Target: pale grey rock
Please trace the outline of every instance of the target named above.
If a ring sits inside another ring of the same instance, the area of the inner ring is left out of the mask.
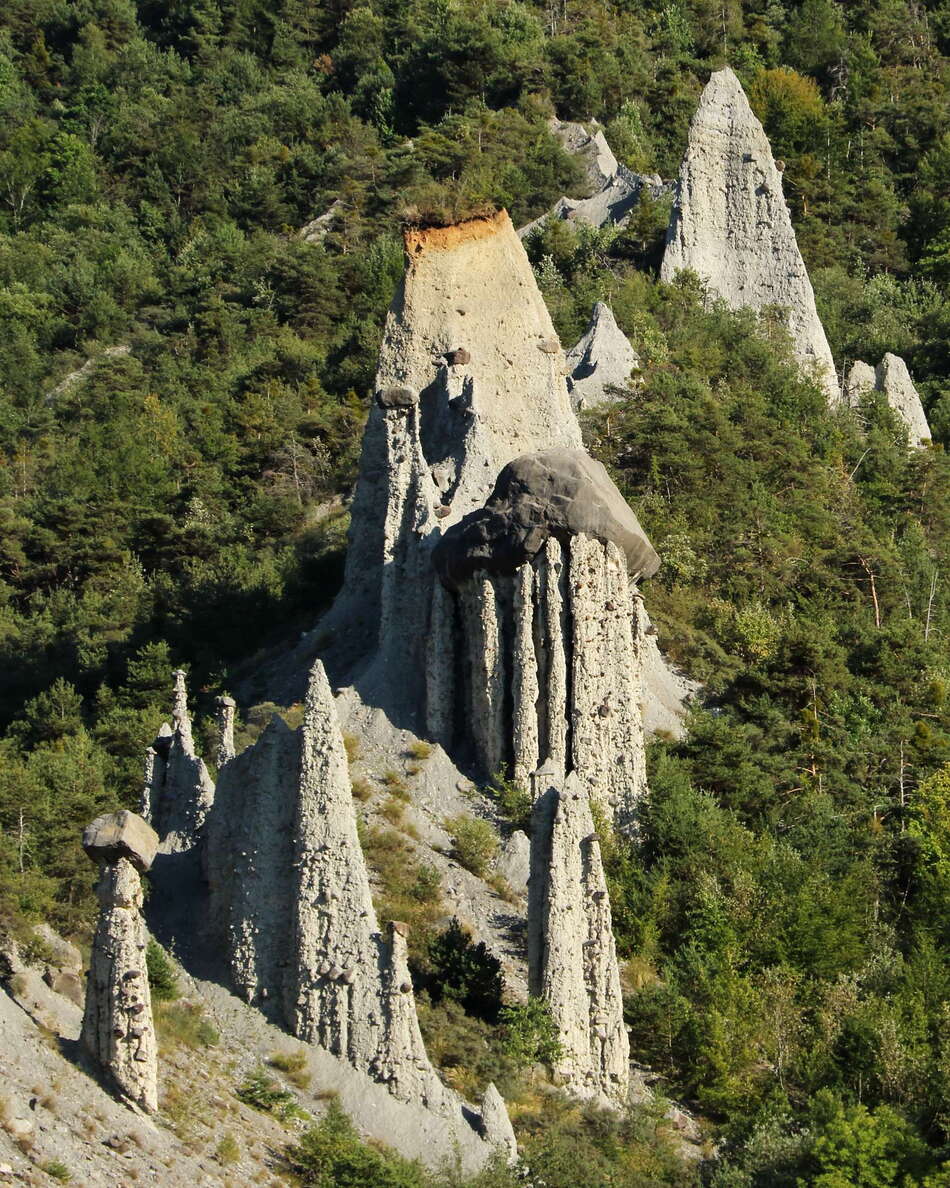
[[[516,893],[523,894],[527,888],[530,869],[530,844],[527,836],[522,830],[515,830],[502,844],[496,863],[496,870]]]
[[[485,506],[471,513],[445,533],[432,552],[432,561],[443,582],[453,588],[481,570],[494,574],[511,574],[527,561],[534,559],[550,534],[563,539],[575,534],[585,534],[618,544],[626,556],[627,567],[635,577],[652,576],[659,566],[659,559],[634,514],[603,467],[582,449],[551,449],[519,457],[504,467]]]
[[[298,231],[297,236],[302,241],[313,244],[322,242],[342,213],[344,203],[338,197],[325,212],[307,223]]]
[[[358,835],[345,748],[334,701],[323,666],[318,660],[311,671],[303,723],[295,732],[276,716],[251,748],[234,757],[222,771],[207,828],[207,871],[210,894],[211,943],[227,952],[232,984],[241,997],[285,1024],[296,1038],[316,1045],[384,1084],[395,1097],[458,1121],[462,1118],[462,1101],[442,1083],[426,1055],[419,1028],[405,950],[405,926],[393,925],[385,939],[380,932]]]
[[[549,220],[564,221],[599,228],[607,226],[624,227],[645,195],[656,201],[671,193],[672,184],[664,181],[657,175],[638,174],[620,165],[616,174],[605,183],[602,189],[590,197],[579,199],[562,196],[549,212],[521,227],[517,234],[524,241]]]
[[[584,170],[588,197],[602,189],[617,173],[619,165],[607,142],[602,129],[596,124],[591,132],[581,124],[552,118],[548,124],[567,152],[578,159]]]
[[[574,536],[570,543],[569,591],[572,632],[572,664],[570,689],[571,767],[585,785],[590,801],[600,807],[606,820],[613,820],[625,831],[633,830],[639,804],[646,793],[646,766],[640,705],[642,682],[639,648],[634,646],[635,612],[623,554],[613,542],[604,544],[587,536]]]
[[[480,1102],[483,1136],[489,1144],[505,1152],[509,1163],[513,1163],[517,1160],[518,1152],[516,1137],[504,1101],[493,1082],[488,1084]]]
[[[623,1019],[619,972],[611,924],[610,904],[586,788],[574,772],[564,778],[553,765],[538,772],[534,785],[539,794],[533,811],[528,916],[530,990],[548,1004],[557,1029],[562,1051],[554,1071],[570,1093],[616,1107],[625,1105],[629,1090],[629,1043]]]
[[[47,923],[43,922],[34,926],[32,932],[42,944],[49,956],[50,962],[55,968],[66,971],[81,972],[83,965],[82,955],[77,947],[62,937]]]
[[[146,754],[145,767],[145,785],[142,798],[143,813],[160,836],[160,854],[184,853],[193,850],[196,845],[215,794],[215,786],[202,759],[196,755],[193,739],[191,719],[187,702],[186,675],[181,669],[175,671],[171,726],[165,722]]]
[[[578,771],[590,796],[609,820],[628,833],[635,828],[638,806],[647,789],[642,717],[641,640],[626,556],[617,544],[581,534],[569,536],[566,546],[549,536],[533,562],[524,564],[513,575],[477,573],[462,583],[457,594],[462,652],[466,658],[451,708],[457,725],[458,745],[472,744],[478,768],[485,778],[507,768],[519,783],[526,784],[532,763],[553,761],[560,769]]]
[[[437,581],[433,587],[426,655],[426,732],[429,738],[444,747],[450,746],[453,733],[453,692],[456,679],[457,630],[455,601],[451,593]]]
[[[122,1097],[149,1113],[158,1108],[158,1073],[157,1052],[146,963],[146,933],[142,915],[142,889],[138,870],[128,858],[120,856],[114,861],[101,860],[97,890],[100,912],[92,946],[81,1037],[81,1042]]]
[[[802,368],[820,381],[832,406],[841,400],[833,358],[815,306],[814,294],[798,246],[769,142],[734,72],[727,67],[712,74],[690,127],[687,150],[681,169],[660,276],[670,282],[679,270],[690,269],[706,281],[712,295],[722,298],[730,308],[785,308],[795,356]]]
[[[71,389],[80,384],[92,374],[101,361],[116,358],[128,356],[131,352],[131,346],[123,344],[106,348],[98,355],[90,358],[79,368],[71,372],[50,391],[45,395],[44,402],[48,406],[55,403],[57,399],[67,394]]]
[[[930,429],[922,403],[903,358],[887,352],[875,371],[864,361],[856,360],[848,371],[844,389],[845,402],[852,408],[857,408],[863,396],[873,391],[882,393],[891,409],[907,428],[909,442],[912,447],[918,448],[931,440]]]
[[[875,371],[871,366],[860,360],[855,360],[847,373],[844,385],[843,393],[845,401],[850,407],[856,407],[862,396],[876,389],[877,383]]]
[[[217,734],[215,760],[218,768],[221,768],[235,756],[234,729],[235,722],[236,704],[234,699],[225,695],[216,698],[216,730]]]
[[[903,358],[887,352],[876,370],[876,386],[885,396],[890,407],[906,426],[910,444],[916,448],[931,441],[931,434],[922,403]]]
[[[82,841],[83,849],[93,862],[115,863],[122,858],[126,859],[141,873],[149,871],[158,849],[159,839],[154,829],[142,818],[126,809],[119,812],[98,817],[84,830]]]
[[[632,375],[640,370],[640,360],[630,342],[620,329],[609,307],[604,302],[596,302],[588,327],[581,339],[566,354],[567,365],[570,369],[568,385],[575,410],[593,407],[616,398],[613,389],[626,390]]]
[[[579,449],[582,442],[566,389],[563,354],[527,257],[504,211],[493,218],[475,219],[452,227],[406,233],[407,270],[386,322],[375,387],[379,393],[398,387],[420,393],[418,405],[385,408],[374,402],[367,424],[352,515],[344,588],[319,631],[334,640],[328,656],[336,683],[355,678],[364,696],[418,729],[423,727],[430,613],[434,578],[428,554],[441,533],[484,502],[503,465],[524,453],[559,446]],[[539,348],[553,341],[554,354]]]

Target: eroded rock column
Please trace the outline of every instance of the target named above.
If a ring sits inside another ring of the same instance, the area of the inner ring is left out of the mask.
[[[142,1110],[153,1111],[158,1107],[157,1052],[146,963],[147,934],[141,912],[143,899],[140,874],[150,868],[158,846],[158,836],[143,819],[127,811],[98,818],[84,832],[83,845],[88,857],[99,865],[99,880],[96,888],[100,912],[93,941],[80,1041],[122,1097]]]

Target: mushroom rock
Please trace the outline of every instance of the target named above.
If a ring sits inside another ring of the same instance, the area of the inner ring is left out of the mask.
[[[733,309],[748,307],[759,310],[772,306],[786,308],[795,357],[806,372],[815,374],[833,406],[841,401],[832,355],[816,309],[813,291],[798,246],[769,142],[735,74],[728,67],[711,74],[690,127],[686,154],[681,168],[660,276],[670,282],[679,270],[690,269],[706,281],[711,294],[724,300]]]
[[[81,1035],[81,1043],[123,1099],[148,1112],[158,1109],[157,1052],[146,963],[147,934],[141,912],[143,899],[140,874],[149,868],[159,840],[146,822],[128,811],[97,819],[85,831],[82,842],[89,857],[99,865],[99,878],[96,890],[100,909],[92,946]]]
[[[618,1108],[625,1104],[629,1090],[629,1043],[623,1019],[620,979],[611,922],[610,904],[587,791],[576,772],[563,777],[552,765],[537,771],[534,781],[536,796],[532,817],[528,918],[529,990],[548,1004],[558,1032],[562,1052],[554,1070],[568,1091]]]
[[[613,398],[610,389],[626,389],[632,373],[639,371],[640,361],[630,342],[619,328],[609,307],[602,302],[596,302],[588,327],[581,339],[566,354],[567,365],[570,369],[568,385],[575,410],[593,407]]]
[[[526,254],[505,212],[450,227],[406,232],[406,274],[387,317],[376,380],[377,397],[368,417],[353,508],[343,590],[320,629],[335,639],[327,657],[336,672],[360,673],[360,687],[411,724],[424,699],[421,681],[434,582],[428,553],[445,530],[484,502],[502,466],[524,453],[552,447],[580,448],[582,442],[566,388],[563,354]]]
[[[548,449],[518,458],[503,468],[484,507],[473,512],[446,533],[432,551],[432,561],[442,581],[451,588],[481,569],[496,574],[508,574],[535,557],[550,534],[562,538],[582,533],[617,544],[625,554],[628,570],[637,577],[654,575],[660,562],[635,516],[603,466],[581,449]]]
[[[876,386],[885,396],[890,407],[907,427],[910,444],[916,447],[931,441],[931,433],[924,409],[905,362],[902,358],[887,352],[876,370]]]
[[[638,805],[646,790],[642,718],[641,637],[629,567],[656,558],[640,526],[634,534],[630,520],[614,521],[599,508],[600,521],[615,539],[602,539],[566,528],[574,519],[574,500],[553,498],[543,481],[526,490],[526,514],[511,532],[475,539],[465,521],[445,537],[433,555],[443,577],[454,579],[462,662],[456,687],[437,682],[440,700],[432,706],[440,724],[454,720],[461,739],[471,740],[479,769],[487,776],[507,766],[522,785],[540,762],[579,772],[590,796],[624,831],[634,829]],[[577,514],[590,524],[594,515],[589,508]],[[523,545],[537,531],[536,551]],[[557,537],[549,531],[552,518],[561,526]],[[529,522],[539,506],[550,509]]]

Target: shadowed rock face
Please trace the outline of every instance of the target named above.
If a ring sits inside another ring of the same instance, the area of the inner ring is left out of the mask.
[[[690,128],[687,151],[681,169],[660,278],[670,281],[680,269],[691,269],[706,281],[712,294],[722,298],[731,308],[785,307],[795,355],[804,370],[815,372],[833,405],[840,401],[833,358],[815,306],[813,291],[798,246],[769,142],[734,72],[727,67],[711,75]]]
[[[568,380],[574,410],[593,407],[612,398],[611,388],[625,389],[634,371],[639,371],[640,361],[630,342],[619,328],[609,307],[602,302],[596,302],[589,325],[584,335],[566,355],[567,363],[571,370]]]
[[[519,457],[504,468],[487,503],[445,534],[433,551],[432,561],[442,581],[452,589],[480,570],[490,574],[511,574],[521,565],[534,558],[551,535],[563,540],[580,533],[617,544],[626,556],[628,569],[635,576],[652,576],[659,566],[659,559],[633,513],[603,467],[582,450],[556,449]]]

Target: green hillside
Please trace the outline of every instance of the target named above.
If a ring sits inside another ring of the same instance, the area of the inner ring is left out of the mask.
[[[907,359],[926,407],[936,444],[913,452],[883,400],[871,396],[857,415],[829,413],[819,390],[799,376],[778,328],[709,304],[694,277],[666,286],[655,279],[669,206],[645,201],[624,231],[549,226],[528,248],[563,343],[579,337],[595,300],[606,299],[643,360],[641,391],[585,423],[590,448],[613,472],[665,562],[644,593],[665,649],[706,685],[709,705],[693,715],[687,740],[652,745],[650,802],[639,844],[609,851],[617,939],[635,982],[627,1006],[637,1056],[708,1120],[721,1156],[702,1171],[648,1150],[643,1127],[566,1119],[533,1136],[533,1170],[548,1187],[710,1183],[714,1188],[950,1186],[950,501],[950,2],[942,0],[628,2],[445,0],[6,0],[0,20],[0,924],[40,917],[79,931],[91,920],[90,871],[77,832],[100,808],[137,802],[143,750],[166,712],[170,668],[185,663],[200,709],[256,651],[294,639],[332,599],[341,573],[346,515],[385,311],[402,270],[401,226],[506,206],[518,226],[579,184],[579,169],[547,127],[549,117],[600,121],[617,156],[632,169],[675,177],[691,117],[710,70],[731,63],[785,166],[785,191],[837,364],[894,351]],[[304,242],[298,229],[339,203],[323,242]]]

